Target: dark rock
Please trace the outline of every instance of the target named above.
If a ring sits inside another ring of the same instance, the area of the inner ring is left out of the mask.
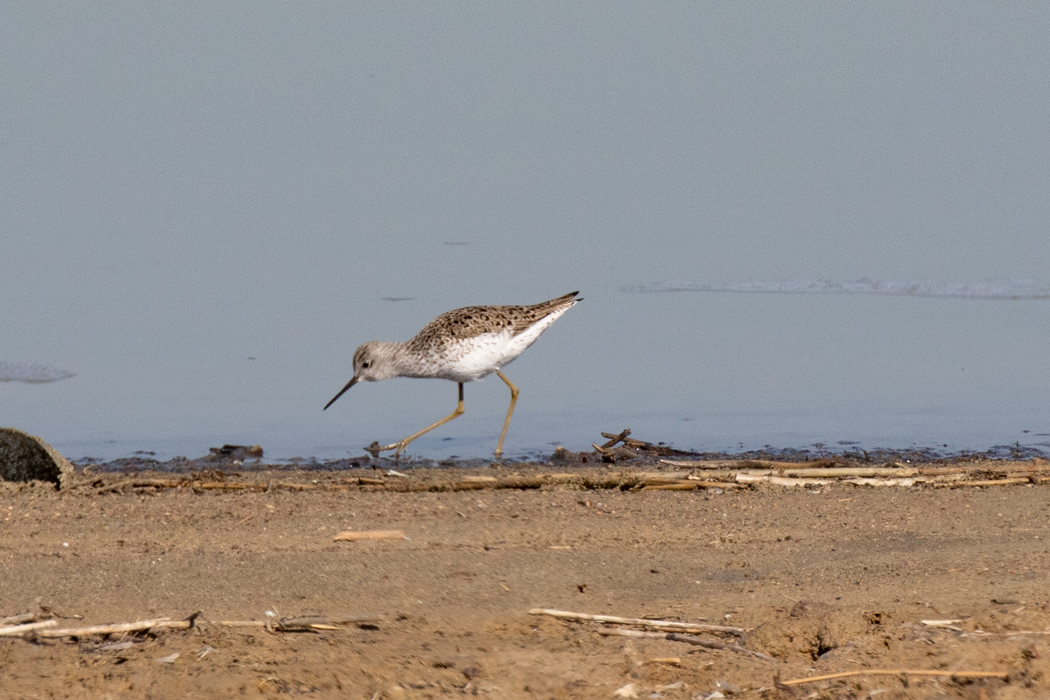
[[[60,454],[40,438],[13,428],[0,428],[0,480],[19,482],[26,482],[36,480],[53,482],[60,489],[73,474],[73,466]]]

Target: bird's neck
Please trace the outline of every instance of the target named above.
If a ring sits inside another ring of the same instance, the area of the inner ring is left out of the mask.
[[[410,342],[391,342],[386,344],[386,349],[397,372],[397,376],[417,378],[430,378],[434,377],[433,369],[426,356],[421,354]]]
[[[387,363],[392,371],[391,376],[400,377],[409,377],[420,376],[414,372],[419,368],[417,364],[412,361],[411,351],[406,342],[386,341],[376,341],[378,348],[387,359]]]

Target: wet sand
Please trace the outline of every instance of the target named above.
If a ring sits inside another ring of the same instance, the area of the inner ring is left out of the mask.
[[[136,641],[125,648],[104,648],[102,638],[27,640],[0,637],[3,698],[233,697],[406,698],[469,695],[520,698],[708,697],[717,691],[728,697],[1029,698],[1050,697],[1050,614],[1050,486],[1039,484],[965,488],[824,486],[806,489],[764,485],[721,491],[587,489],[578,482],[524,489],[401,492],[372,489],[370,479],[439,487],[479,476],[524,478],[560,470],[536,464],[495,467],[411,470],[405,480],[368,470],[252,472],[236,480],[346,487],[342,491],[244,490],[115,487],[126,475],[81,476],[77,486],[59,492],[48,486],[4,485],[0,500],[0,616],[45,610],[64,627],[162,617],[181,619],[201,611],[195,629],[165,629],[105,642]],[[603,626],[528,614],[535,607],[738,626],[748,630],[742,638],[709,636],[769,655],[771,659],[662,639],[602,636]],[[378,621],[300,632],[221,626],[217,621],[267,620],[266,610],[278,618],[310,614],[382,616]],[[1004,672],[1007,680],[887,675],[854,676],[781,689],[776,681],[864,669]],[[408,540],[334,541],[339,530],[404,530]],[[637,469],[615,466],[578,468],[596,481]],[[946,629],[922,623],[953,619]],[[171,478],[170,474],[140,474],[135,478]]]

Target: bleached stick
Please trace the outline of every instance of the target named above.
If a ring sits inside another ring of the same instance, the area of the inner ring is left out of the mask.
[[[1021,478],[1011,478],[995,480],[969,481],[955,481],[945,484],[952,488],[971,486],[999,486],[1004,485],[1027,484],[1031,483],[1030,478],[1025,477]]]
[[[54,630],[48,629],[40,632],[39,637],[59,637],[99,635],[126,632],[141,631],[159,627],[168,627],[189,626],[187,621],[177,621],[173,624],[167,624],[172,622],[168,617],[128,623],[102,625],[77,628],[70,628]]]
[[[872,478],[849,478],[842,482],[858,486],[882,487],[897,486],[908,487],[916,484],[925,482],[925,479],[903,478],[884,479]]]
[[[842,473],[842,470],[826,469],[813,470],[811,473],[799,470],[752,470],[725,470],[707,471],[689,475],[684,479],[693,480],[718,479],[732,479],[739,475],[746,475],[754,477],[775,476],[787,477],[846,478],[882,478],[874,476],[868,476],[875,470],[867,469],[858,469],[859,474]],[[940,481],[965,478],[965,472],[959,469],[949,471],[938,469],[936,473],[929,473],[935,470],[923,470],[903,469],[900,474],[892,475],[882,474],[886,478],[912,478],[918,481]]]
[[[57,621],[53,620],[45,620],[47,621],[36,622],[13,626],[0,627],[0,636],[17,636],[29,632],[45,628],[52,627],[57,625]]]
[[[251,620],[230,621],[182,620],[172,620],[168,617],[135,622],[53,630],[48,628],[57,626],[57,621],[51,620],[0,628],[0,636],[17,636],[38,630],[45,630],[38,634],[42,637],[77,637],[166,628],[173,629],[185,629],[195,626],[218,625],[228,627],[265,627],[267,622]],[[309,616],[282,619],[274,627],[278,630],[313,628],[342,629],[339,625],[379,621],[384,619],[383,615],[377,614],[353,614],[355,615]]]
[[[846,467],[844,468],[803,468],[778,470],[783,476],[800,478],[823,477],[835,478],[840,477],[911,477],[919,474],[919,470],[914,468],[862,468]]]
[[[675,460],[661,459],[659,462],[681,468],[716,469],[773,469],[778,470],[820,467],[822,465],[830,467],[836,464],[834,460],[821,460],[810,462],[779,462],[767,460]]]
[[[954,630],[959,630],[959,628],[955,627],[956,624],[962,622],[962,619],[929,619],[920,621],[923,625],[936,628],[942,628]]]
[[[740,483],[768,483],[780,486],[790,486],[794,487],[803,486],[820,486],[832,483],[830,480],[825,479],[805,478],[788,478],[776,476],[754,476],[747,474],[736,474],[736,481]]]
[[[39,613],[32,612],[1,618],[0,619],[0,627],[11,625],[28,623],[37,621],[39,618]]]
[[[709,488],[719,488],[729,490],[741,487],[737,484],[728,482],[690,481],[683,481],[681,482],[658,484],[646,484],[642,490],[648,491],[659,490],[687,490],[692,491]]]
[[[646,627],[653,629],[659,629],[679,631],[712,632],[726,633],[740,636],[746,632],[743,628],[695,623],[687,623],[675,621],[643,619],[581,613],[551,609],[535,608],[528,612],[533,615],[544,615],[564,619],[581,620]]]
[[[814,682],[865,675],[924,676],[929,676],[963,678],[1008,678],[1009,674],[1004,672],[929,670],[887,669],[868,669],[842,672],[824,675],[781,681],[778,685],[791,686]]]
[[[359,615],[313,616],[306,616],[281,619],[278,624],[279,629],[299,628],[325,626],[330,629],[338,629],[340,625],[380,621],[384,619],[382,615],[370,614],[357,614]]]

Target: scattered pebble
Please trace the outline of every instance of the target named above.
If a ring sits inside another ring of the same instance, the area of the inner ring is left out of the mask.
[[[633,683],[629,683],[614,691],[613,695],[614,697],[629,698],[638,698],[637,686]]]

